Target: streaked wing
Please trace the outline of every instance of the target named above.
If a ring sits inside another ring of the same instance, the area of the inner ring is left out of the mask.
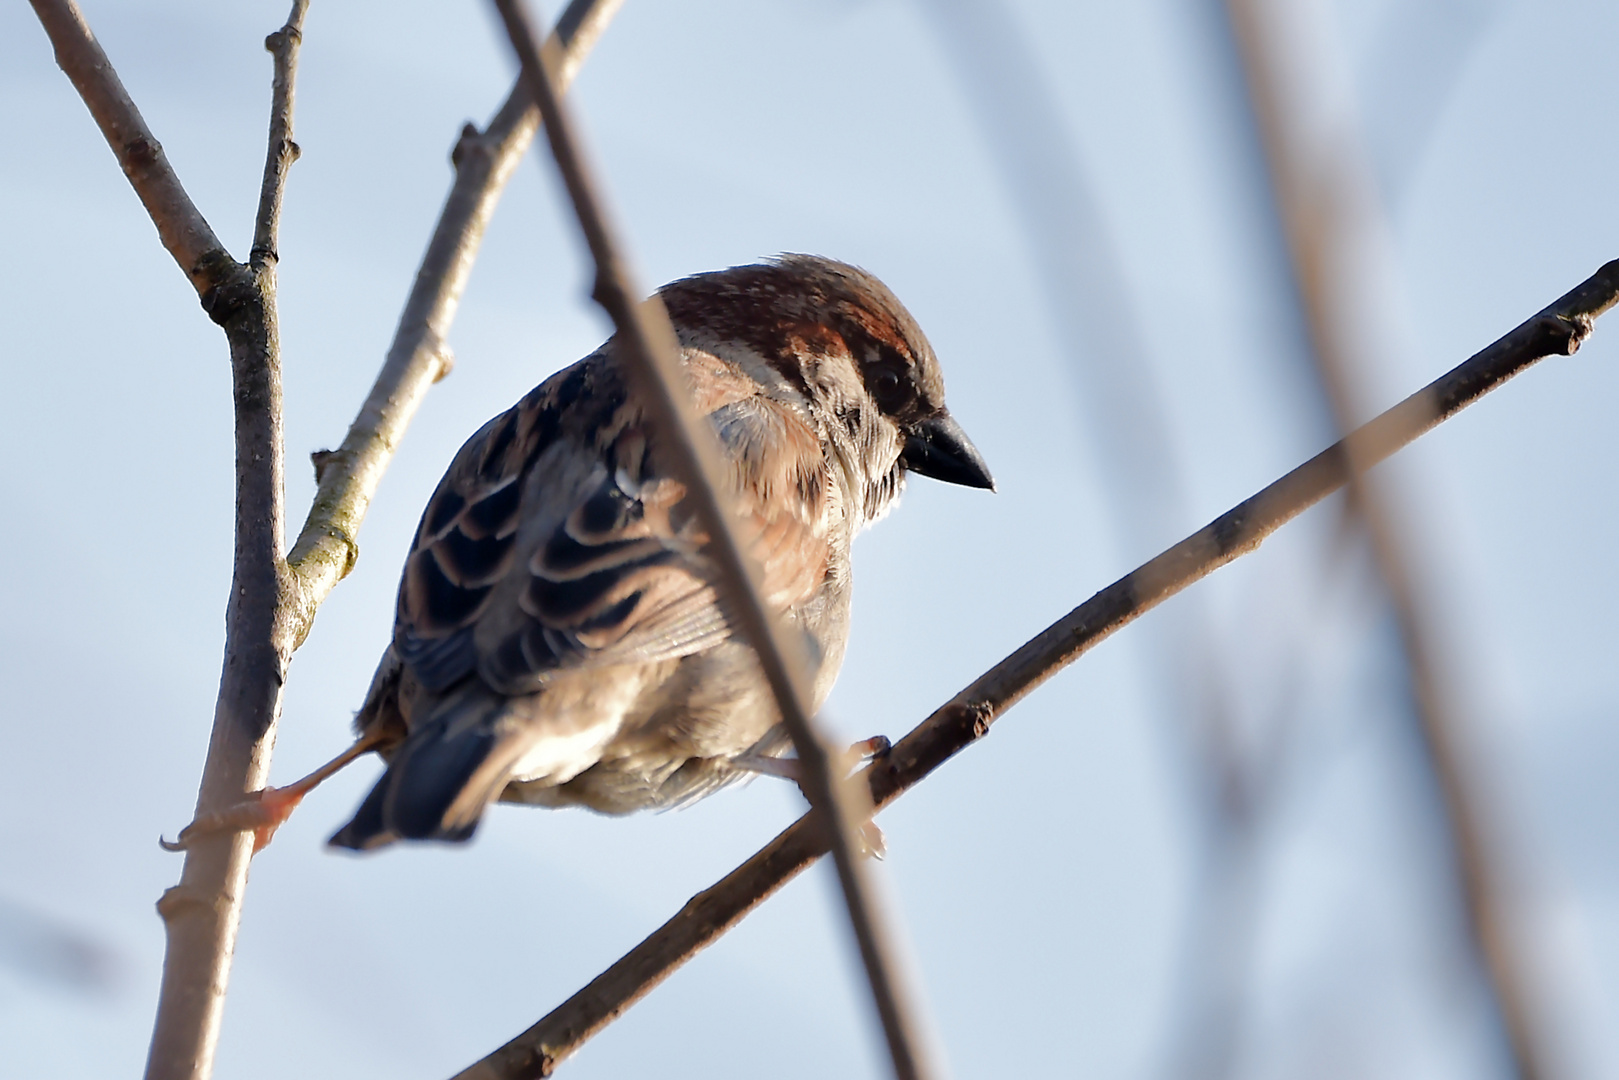
[[[394,648],[427,690],[440,693],[476,670],[490,686],[509,695],[534,691],[557,669],[668,659],[699,652],[731,634],[685,487],[661,470],[637,410],[627,405],[612,366],[600,353],[558,374],[477,433],[460,452],[425,511],[400,589]],[[700,398],[731,461],[742,539],[763,567],[767,602],[780,611],[810,595],[827,573],[826,466],[818,436],[791,407],[757,394],[758,385],[702,353],[687,359],[705,392]]]

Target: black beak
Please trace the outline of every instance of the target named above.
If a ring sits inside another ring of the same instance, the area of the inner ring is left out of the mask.
[[[982,457],[955,419],[946,412],[941,412],[909,429],[901,459],[908,471],[944,482],[994,491],[995,483]]]

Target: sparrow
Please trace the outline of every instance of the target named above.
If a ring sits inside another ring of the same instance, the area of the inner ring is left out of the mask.
[[[619,814],[686,804],[752,773],[778,771],[790,743],[754,654],[728,620],[706,537],[645,413],[625,385],[615,338],[555,375],[482,427],[461,447],[425,508],[401,576],[393,634],[355,721],[357,741],[345,755],[289,788],[273,789],[240,827],[259,827],[259,846],[314,782],[370,749],[388,766],[353,816],[328,842],[340,848],[368,851],[399,840],[466,841],[494,800]],[[786,255],[771,261],[687,277],[661,289],[695,405],[718,436],[736,527],[761,570],[765,603],[808,636],[814,656],[812,709],[822,705],[843,660],[850,622],[852,539],[891,510],[911,473],[970,487],[994,490],[983,458],[947,409],[939,362],[917,323],[888,288],[864,270],[820,256]]]

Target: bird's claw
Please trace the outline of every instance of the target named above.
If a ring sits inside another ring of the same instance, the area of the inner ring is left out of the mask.
[[[867,820],[861,824],[857,832],[857,838],[862,855],[881,861],[886,857],[886,839],[880,827],[873,820]]]
[[[876,735],[851,745],[845,754],[846,767],[851,770],[863,762],[870,761],[889,753],[892,748],[891,740],[886,735]]]
[[[254,853],[263,849],[301,801],[305,792],[294,788],[277,788],[271,787],[250,793],[241,801],[227,808],[202,814],[182,830],[174,842],[160,837],[159,844],[166,851],[175,852],[186,851],[197,839],[222,832],[254,831],[255,836]]]
[[[892,745],[889,737],[878,735],[857,742],[832,756],[839,776],[847,776],[858,766],[888,753]],[[791,780],[803,790],[802,768],[796,758],[742,755],[732,760],[732,767],[751,772],[772,775]],[[874,821],[867,819],[857,827],[855,839],[861,855],[882,860],[887,852],[884,834]],[[805,800],[813,802],[805,791]]]
[[[845,753],[846,768],[850,770],[865,762],[873,761],[890,752],[892,744],[888,736],[878,735],[852,744]],[[867,819],[857,828],[856,837],[862,855],[881,861],[886,856],[886,839],[881,829],[874,820]]]

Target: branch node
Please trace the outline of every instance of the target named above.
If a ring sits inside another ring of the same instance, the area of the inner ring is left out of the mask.
[[[437,345],[435,352],[437,364],[432,380],[433,385],[440,382],[453,372],[456,362],[454,354],[448,344],[440,341]]]
[[[182,885],[176,885],[165,890],[155,905],[157,912],[166,924],[180,917],[189,909],[200,909],[210,912],[216,911],[215,899],[192,888]]]
[[[156,140],[145,136],[138,136],[125,143],[123,156],[125,171],[128,172],[138,168],[148,168],[162,158],[162,146]]]
[[[450,154],[450,162],[458,169],[469,154],[474,153],[487,154],[488,149],[484,137],[475,124],[469,121],[465,123]]]
[[[606,311],[610,317],[616,317],[620,314],[615,303],[618,293],[613,284],[612,275],[617,267],[598,262],[597,271],[593,281],[590,295],[592,300]]]
[[[201,305],[211,320],[221,327],[226,327],[236,317],[246,311],[264,308],[264,297],[256,277],[243,265],[230,260],[230,270],[214,278],[212,283],[200,296]]]
[[[961,709],[961,718],[964,732],[974,740],[980,739],[989,733],[994,717],[994,708],[990,703],[981,700],[962,704]]]
[[[225,282],[239,269],[239,265],[229,253],[222,248],[216,247],[202,253],[188,271],[188,275],[198,286],[200,300],[208,292]]]
[[[340,457],[341,451],[336,451],[329,449],[321,449],[311,453],[310,456],[317,485],[321,483],[328,468]]]
[[[297,27],[286,25],[270,34],[265,38],[264,45],[268,52],[276,53],[285,43],[300,44],[302,39],[301,31]]]
[[[345,578],[353,569],[357,563],[359,556],[359,547],[357,541],[345,531],[333,525],[327,528],[328,535],[343,544],[345,549],[345,560],[339,579]]]
[[[1564,346],[1562,350],[1564,355],[1574,355],[1594,329],[1594,318],[1588,313],[1581,312],[1571,315],[1557,315],[1561,334],[1565,336]]]

